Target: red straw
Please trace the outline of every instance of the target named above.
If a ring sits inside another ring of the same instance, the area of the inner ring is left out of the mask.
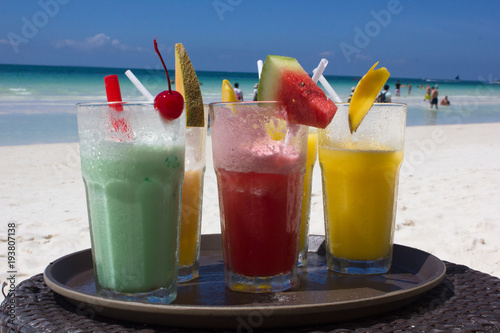
[[[116,75],[109,75],[104,78],[105,84],[106,93],[108,102],[122,102],[122,100],[119,83],[118,76]],[[123,111],[123,107],[121,104],[112,105],[112,107],[117,111]]]
[[[104,78],[105,84],[106,93],[108,102],[122,102],[122,100],[119,83],[117,75],[109,75]],[[115,115],[110,115],[110,119],[112,127],[114,132],[119,133],[125,134],[125,141],[132,141],[132,134],[130,126],[128,122],[124,117],[117,114],[113,114]],[[122,103],[114,103],[110,105],[115,111],[124,111]],[[120,141],[124,139],[121,137],[116,138]]]

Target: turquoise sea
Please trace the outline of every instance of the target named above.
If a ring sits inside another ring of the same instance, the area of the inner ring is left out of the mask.
[[[70,142],[78,141],[75,104],[79,102],[106,102],[103,77],[110,74],[117,74],[120,81],[122,96],[125,101],[143,100],[142,96],[124,74],[127,68],[106,68],[17,65],[0,65],[0,145],[19,145],[45,143]],[[408,104],[407,126],[500,122],[500,85],[484,81],[439,80],[429,79],[391,78],[388,83],[393,97],[393,102]],[[245,100],[252,100],[254,84],[258,82],[258,73],[244,73],[197,71],[203,97],[205,103],[220,101],[222,80],[227,79],[233,84],[238,82],[244,93]],[[133,72],[153,95],[167,89],[167,80],[162,69],[132,69]],[[352,87],[356,85],[360,77],[326,76],[328,81],[343,100],[347,99]],[[447,95],[452,104],[448,107],[439,107],[438,111],[431,111],[428,102],[422,102],[426,91],[422,88],[427,84],[438,87],[439,99]],[[396,97],[393,90],[397,79],[404,85],[413,84],[410,95],[407,87],[401,89],[401,97]],[[170,71],[172,79],[175,75]]]

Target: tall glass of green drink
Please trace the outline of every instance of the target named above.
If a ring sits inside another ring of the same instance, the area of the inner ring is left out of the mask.
[[[77,104],[77,111],[82,173],[86,191],[96,286],[99,296],[123,300],[166,304],[176,299],[177,285],[179,236],[181,193],[184,171],[185,115],[173,121],[166,121],[154,108],[152,103],[103,103],[99,104]]]

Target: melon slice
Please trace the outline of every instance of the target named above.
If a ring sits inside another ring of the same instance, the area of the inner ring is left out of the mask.
[[[186,112],[186,126],[197,127],[204,127],[204,109],[201,91],[197,76],[187,53],[184,47],[181,43],[175,44],[175,76],[176,90],[184,97]]]
[[[280,101],[284,102],[288,119],[292,123],[296,123],[321,128],[325,128],[331,121],[336,113],[337,107],[332,101],[327,99],[326,95],[323,90],[319,87],[303,69],[295,58],[272,55],[268,55],[263,66],[258,91],[258,101]]]
[[[385,67],[375,70],[374,69],[378,63],[377,61],[370,69],[359,81],[351,100],[349,108],[349,125],[351,133],[355,132],[359,126],[361,122],[372,106],[376,98],[390,75],[388,71]]]
[[[238,102],[238,99],[234,90],[234,89],[231,84],[228,80],[224,79],[222,85],[222,102]]]

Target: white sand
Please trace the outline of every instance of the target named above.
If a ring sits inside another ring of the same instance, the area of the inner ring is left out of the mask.
[[[429,252],[444,260],[462,264],[500,278],[500,123],[490,124],[417,127],[407,127],[405,160],[401,171],[395,242]],[[0,240],[1,282],[6,281],[10,275],[7,260],[7,236],[9,223],[15,223],[15,259],[16,283],[43,271],[50,262],[66,254],[90,247],[84,187],[81,179],[78,143],[0,147],[0,205],[1,219]],[[220,233],[217,190],[209,140],[207,155],[202,233]],[[310,233],[324,234],[320,171],[317,163],[314,174]]]

